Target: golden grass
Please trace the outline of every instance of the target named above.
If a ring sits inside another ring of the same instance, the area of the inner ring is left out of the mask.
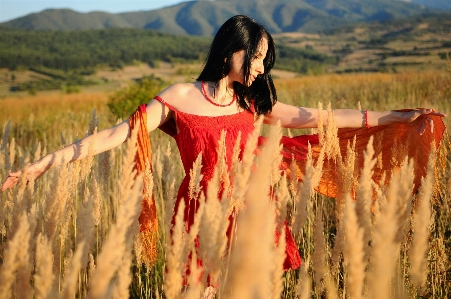
[[[199,189],[201,157],[192,168],[191,197],[199,199],[199,209],[190,232],[186,232],[183,220],[183,203],[174,211],[176,188],[183,175],[179,157],[174,151],[173,141],[157,132],[153,133],[153,172],[146,175],[152,177],[160,224],[159,256],[154,267],[148,269],[142,261],[137,219],[139,212],[141,178],[135,179],[132,171],[133,143],[129,142],[107,153],[53,169],[37,181],[25,185],[25,177],[15,189],[0,193],[0,298],[202,298],[208,285],[207,276],[216,287],[216,298],[434,298],[447,298],[451,292],[449,280],[451,245],[448,234],[451,230],[450,190],[450,140],[446,137],[436,154],[430,158],[428,175],[419,195],[411,195],[412,162],[402,160],[400,172],[392,176],[389,186],[377,187],[371,180],[372,169],[377,166],[377,141],[368,145],[360,181],[352,177],[355,154],[351,145],[347,157],[340,157],[335,149],[334,122],[328,122],[327,134],[322,137],[323,151],[319,161],[308,160],[303,182],[282,178],[277,170],[280,132],[277,126],[269,134],[270,140],[258,159],[253,155],[261,126],[261,119],[249,139],[240,162],[236,149],[231,170],[219,163],[208,190]],[[107,94],[75,94],[0,100],[0,109],[14,113],[1,119],[4,125],[0,147],[0,181],[4,180],[7,170],[20,168],[42,155],[89,133],[95,134],[95,125],[106,127],[114,123],[105,109]],[[449,73],[425,73],[332,75],[281,80],[276,82],[281,100],[315,108],[319,102],[330,103],[332,107],[358,107],[381,110],[423,106],[431,106],[449,114],[451,95]],[[274,245],[274,231],[286,218],[304,258],[300,269],[283,272],[281,266],[284,244]],[[342,193],[336,202],[313,191],[328,156],[337,161]],[[232,243],[225,236],[230,215],[234,218]],[[351,201],[349,191],[353,183],[357,189],[356,202]],[[216,200],[223,185],[230,186],[220,202]],[[171,239],[169,230],[173,213],[177,213]],[[218,140],[218,156],[224,153],[223,143]],[[269,201],[269,188],[280,201]],[[196,235],[201,247],[193,251]],[[184,278],[191,284],[188,288],[181,288]],[[191,276],[185,277],[186,265],[191,268]],[[196,265],[197,256],[204,262],[201,268]],[[34,111],[32,123],[27,111]],[[91,113],[95,107],[100,117]],[[292,173],[299,171],[292,165]]]
[[[48,119],[55,115],[55,111],[64,111],[76,114],[87,111],[91,112],[95,107],[99,113],[105,113],[107,110],[106,104],[108,100],[108,93],[97,93],[58,94],[51,93],[45,94],[39,94],[35,96],[21,97],[8,97],[0,99],[0,104],[2,112],[0,116],[0,123],[4,123],[10,119],[13,123],[26,121],[33,117],[36,119]]]

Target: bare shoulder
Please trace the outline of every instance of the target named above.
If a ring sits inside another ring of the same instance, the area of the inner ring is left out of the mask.
[[[200,83],[196,82],[192,82],[190,83],[178,83],[170,86],[162,91],[158,96],[171,105],[175,107],[179,106],[183,103],[185,99],[190,98],[199,94]]]

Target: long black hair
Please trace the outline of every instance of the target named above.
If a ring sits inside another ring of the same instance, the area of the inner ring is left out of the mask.
[[[270,72],[274,64],[276,56],[274,43],[272,37],[263,26],[253,19],[247,16],[241,15],[237,15],[227,20],[220,28],[214,38],[205,64],[202,71],[197,79],[199,81],[210,81],[218,83],[223,78],[227,76],[231,68],[231,62],[233,54],[241,50],[245,50],[245,57],[242,68],[243,68],[244,82],[249,82],[251,64],[257,52],[262,39],[265,38],[268,43],[268,49],[263,62],[264,66],[264,73],[259,75],[249,87],[234,81],[234,89],[237,96],[237,102],[240,107],[247,110],[251,110],[251,100],[253,100],[255,112],[259,115],[271,112],[273,106],[277,100],[276,92]]]

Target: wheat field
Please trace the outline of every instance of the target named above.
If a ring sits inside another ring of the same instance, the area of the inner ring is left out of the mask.
[[[365,163],[356,179],[351,163],[355,153],[350,150],[346,158],[329,151],[337,142],[335,134],[327,134],[321,157],[336,155],[342,192],[336,201],[313,191],[322,173],[322,160],[308,160],[302,182],[281,176],[278,166],[280,159],[278,142],[282,134],[299,134],[305,131],[266,127],[257,122],[255,131],[248,141],[241,161],[235,156],[230,174],[222,163],[218,163],[216,174],[206,191],[199,189],[201,158],[192,166],[192,192],[200,197],[198,213],[189,233],[184,230],[183,214],[174,210],[177,188],[184,175],[179,155],[173,141],[161,132],[152,132],[153,168],[137,178],[133,171],[134,145],[132,140],[111,151],[52,169],[37,181],[27,183],[24,177],[15,189],[0,193],[0,298],[205,298],[209,283],[215,286],[213,298],[446,298],[451,295],[451,220],[450,201],[451,187],[450,140],[446,134],[437,150],[430,154],[427,173],[418,193],[412,194],[413,161],[397,161],[401,166],[385,187],[371,184],[371,173],[376,161],[373,142],[369,143],[364,154]],[[22,168],[46,154],[98,130],[114,125],[117,121],[106,108],[108,93],[80,93],[68,95],[57,94],[1,99],[0,181],[5,181],[8,171]],[[318,107],[318,102],[333,108],[358,108],[374,110],[432,107],[449,115],[451,98],[451,70],[438,72],[409,72],[397,74],[368,74],[330,75],[276,80],[280,101],[303,106]],[[138,228],[142,183],[145,179],[152,185],[160,224],[157,261],[153,266],[148,266]],[[285,220],[291,228],[303,260],[300,269],[283,272],[284,238],[280,238],[279,246],[274,245],[274,232]],[[263,133],[269,138],[257,159],[254,155],[257,137]],[[231,213],[234,217],[234,235],[229,243],[226,233]],[[231,179],[221,201],[216,200],[226,177]],[[351,198],[350,185],[355,185],[356,199]],[[225,151],[218,139],[218,154]],[[196,235],[201,245],[194,251]],[[333,132],[333,121],[324,130]],[[203,261],[202,267],[196,264],[197,256]],[[175,212],[175,225],[169,227]]]

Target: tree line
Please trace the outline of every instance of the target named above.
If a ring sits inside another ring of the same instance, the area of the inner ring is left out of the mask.
[[[159,61],[178,62],[204,61],[212,39],[207,37],[183,36],[164,34],[153,30],[116,28],[97,30],[67,31],[34,31],[4,28],[0,28],[0,68],[7,68],[11,70],[21,69],[41,69],[45,68],[61,70],[65,72],[77,72],[81,74],[89,73],[98,66],[108,66],[120,68],[125,65],[130,65],[137,61],[154,65]],[[309,69],[318,67],[333,63],[335,59],[309,49],[292,48],[282,45],[278,45],[278,59],[277,68],[304,73]]]
[[[33,31],[1,28],[0,33],[0,67],[5,67],[11,69],[35,67],[43,67],[67,71],[74,70],[86,70],[98,65],[108,65],[120,67],[122,65],[130,64],[137,60],[148,63],[152,63],[157,60],[171,61],[176,60],[197,60],[201,58],[210,42],[208,38],[166,35],[151,30],[127,29],[88,30],[80,31]]]

